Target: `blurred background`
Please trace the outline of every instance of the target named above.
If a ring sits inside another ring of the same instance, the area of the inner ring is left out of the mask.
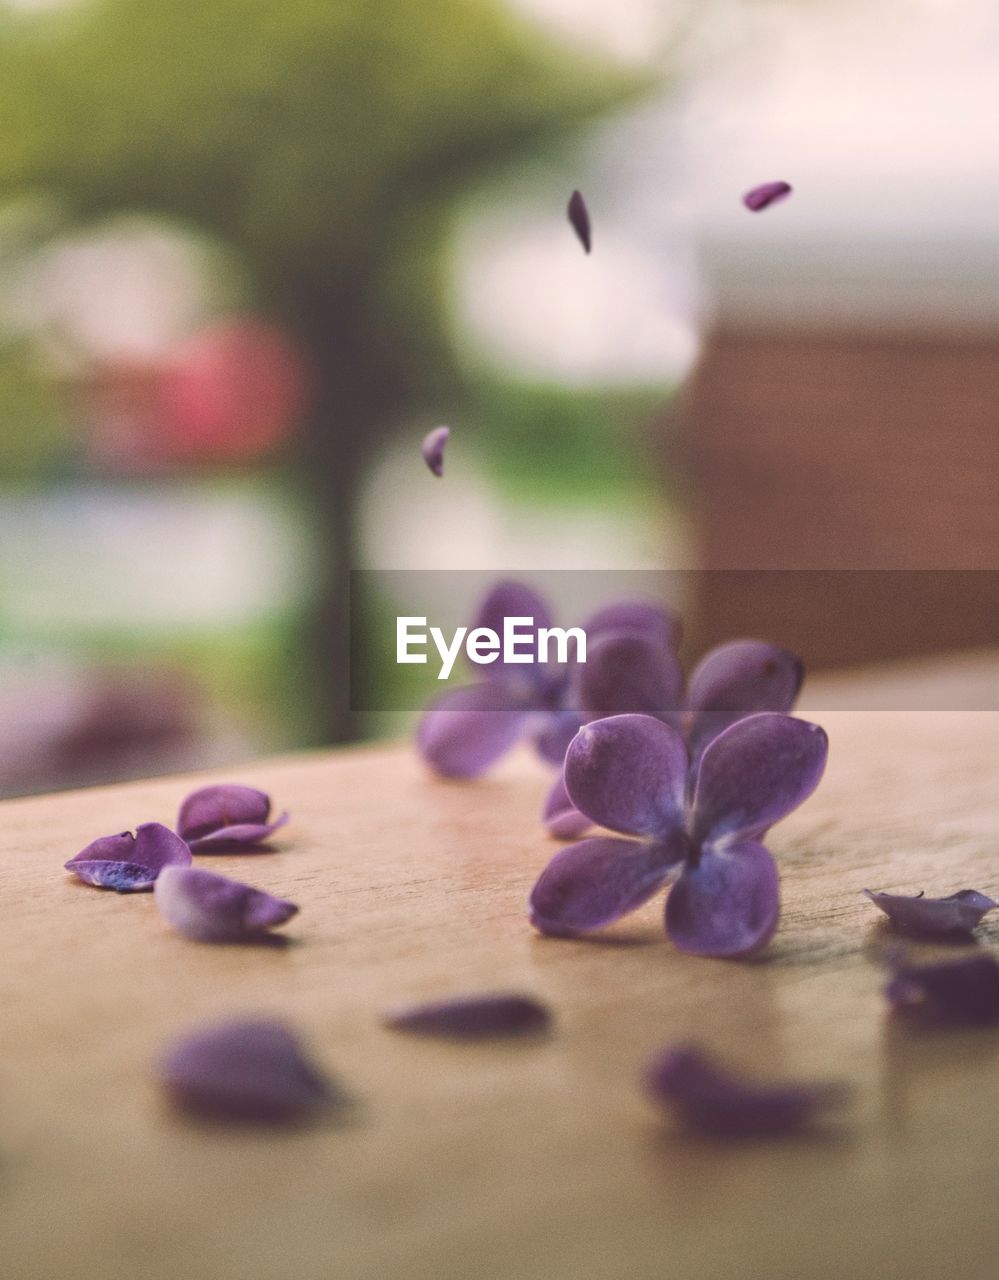
[[[682,588],[694,643],[750,632],[788,643],[820,668],[960,648],[996,640],[999,467],[999,170],[993,124],[999,104],[999,11],[991,0],[205,0],[0,0],[0,795],[204,766],[370,734],[380,726],[349,711],[348,570],[702,570]],[[453,425],[444,482],[422,468],[418,441],[438,421]],[[594,222],[594,254],[586,258],[564,220],[572,188],[584,190]],[[795,183],[793,197],[757,216],[739,203],[745,189],[775,177]],[[799,571],[763,591],[753,570]]]

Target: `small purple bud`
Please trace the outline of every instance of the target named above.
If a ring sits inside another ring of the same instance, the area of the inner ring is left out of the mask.
[[[961,890],[947,897],[927,898],[921,893],[914,896],[875,892],[865,889],[864,893],[889,919],[896,929],[916,934],[931,935],[968,934],[980,923],[984,915],[999,904],[975,890]]]
[[[267,936],[267,930],[284,923],[299,911],[295,904],[213,872],[193,867],[169,867],[160,874],[155,887],[156,902],[163,917],[181,933],[192,940],[206,942],[234,942],[260,940]]]
[[[383,1015],[383,1020],[389,1028],[425,1035],[467,1039],[475,1039],[536,1033],[547,1030],[551,1024],[551,1014],[547,1007],[532,997],[513,993],[497,993],[459,997],[392,1010]]]
[[[256,789],[236,784],[220,784],[202,788],[190,794],[182,803],[178,817],[177,831],[195,853],[232,852],[235,847],[256,845],[265,840],[290,819],[287,811],[272,822],[268,821],[271,804],[269,795]]]
[[[134,835],[129,832],[98,838],[65,864],[65,868],[88,884],[122,893],[151,890],[162,870],[169,866],[185,866],[191,863],[191,852],[186,843],[168,828],[157,822],[139,825]]]
[[[449,438],[450,430],[449,426],[438,426],[430,431],[423,439],[421,447],[422,456],[427,466],[435,476],[442,477],[443,471],[444,450]]]
[[[568,219],[587,255],[591,252],[592,242],[592,233],[590,217],[584,198],[578,190],[574,190],[568,203],[567,212]]]
[[[791,185],[784,181],[772,181],[755,186],[743,196],[743,203],[748,210],[756,212],[761,211],[770,205],[783,199],[790,195],[793,189]]]
[[[999,1022],[999,965],[991,955],[972,954],[954,960],[916,964],[909,964],[904,956],[892,956],[889,961],[895,973],[885,988],[885,994],[894,1009],[920,1016],[928,1020],[961,1025],[990,1025]]]
[[[183,1110],[202,1117],[231,1122],[297,1125],[322,1109],[345,1099],[333,1083],[308,1061],[296,1036],[280,1022],[266,1020],[242,1020],[204,1028],[179,1041],[163,1058],[158,1075],[171,1100]]]
[[[842,1105],[850,1095],[846,1086],[838,1083],[807,1083],[785,1082],[766,1085],[741,1079],[721,1069],[696,1047],[680,1047],[668,1050],[656,1057],[647,1069],[646,1086],[651,1096],[658,1102],[670,1106],[687,1126],[698,1131],[720,1137],[779,1137],[803,1128],[821,1109]]]

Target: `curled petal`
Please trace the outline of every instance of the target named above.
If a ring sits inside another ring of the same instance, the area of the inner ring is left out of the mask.
[[[798,696],[804,675],[803,665],[797,656],[773,644],[755,640],[737,640],[719,646],[706,653],[690,677],[687,704],[693,716],[687,740],[693,757],[697,758],[710,741],[732,723],[754,712],[789,712]]]
[[[177,831],[194,852],[202,853],[217,850],[230,851],[233,847],[258,844],[269,837],[290,819],[286,812],[273,821],[268,821],[271,804],[268,794],[253,788],[235,784],[220,784],[201,788],[190,794],[182,803],[178,817]]]
[[[589,819],[579,812],[568,798],[561,771],[552,786],[545,801],[542,813],[542,819],[549,833],[559,839],[575,839],[582,835],[592,825]]]
[[[569,710],[544,714],[543,726],[535,737],[535,745],[538,752],[546,762],[556,765],[561,769],[568,747],[581,725],[579,713]]]
[[[894,975],[885,988],[885,994],[894,1008],[922,1016],[928,1020],[967,1025],[989,1025],[999,1021],[999,965],[992,956],[975,954],[948,961],[912,965],[901,958],[894,962]]]
[[[166,920],[185,936],[195,941],[212,942],[230,942],[260,939],[271,928],[284,923],[299,911],[295,904],[212,872],[194,867],[167,867],[161,873],[155,885],[155,898],[160,911]]]
[[[530,918],[533,925],[544,934],[569,937],[608,925],[640,906],[670,880],[683,858],[686,846],[678,835],[666,845],[631,841],[607,837],[595,837],[568,846],[555,855],[534,886],[530,899]]]
[[[791,185],[785,181],[780,180],[763,183],[746,192],[743,197],[743,203],[748,210],[755,212],[760,211],[791,194],[793,189]]]
[[[772,857],[764,846],[750,841],[718,848],[705,849],[696,865],[688,865],[671,891],[666,903],[666,932],[676,946],[685,952],[712,957],[732,957],[748,955],[759,950],[769,942],[777,926],[780,904],[779,879]]]
[[[98,838],[65,864],[65,868],[87,883],[95,886],[120,892],[150,891],[162,870],[169,866],[186,866],[192,862],[190,849],[182,839],[168,828],[158,822],[139,825],[134,835],[129,832]]]
[[[598,824],[626,834],[665,837],[682,826],[687,752],[678,732],[650,716],[620,715],[584,724],[568,749],[564,769],[564,780],[568,795],[577,809]]]
[[[824,772],[828,749],[827,734],[818,726],[799,719],[772,713],[759,713],[737,721],[709,743],[702,756],[697,771],[692,818],[692,836],[696,844],[757,837],[804,802],[816,788]]]
[[[615,634],[638,634],[673,651],[679,646],[683,627],[678,616],[666,607],[644,601],[635,600],[618,602],[605,606],[594,613],[584,622],[583,629],[590,643],[600,636]]]
[[[389,1011],[384,1016],[384,1023],[393,1029],[426,1035],[465,1039],[476,1039],[536,1033],[547,1030],[551,1024],[551,1011],[534,997],[513,993],[494,993],[459,997]]]
[[[567,210],[568,219],[587,255],[591,252],[592,242],[592,234],[590,216],[584,199],[578,190],[574,190],[568,203]]]
[[[430,431],[423,439],[421,447],[422,456],[427,466],[433,474],[439,478],[443,476],[443,468],[444,452],[450,433],[450,428],[446,426],[438,426]]]
[[[225,1121],[288,1124],[300,1123],[332,1103],[344,1100],[342,1095],[307,1059],[297,1037],[281,1023],[265,1020],[248,1020],[207,1027],[183,1039],[167,1053],[159,1069],[160,1080],[174,1102],[184,1110],[202,1116]]]
[[[483,683],[445,692],[424,714],[417,729],[417,745],[424,758],[438,774],[453,778],[473,778],[483,773],[514,745],[529,724],[530,713],[521,702],[499,684]]]
[[[980,922],[984,915],[999,904],[975,890],[962,890],[943,898],[927,898],[921,893],[914,896],[875,892],[865,889],[864,893],[889,919],[896,928],[909,932],[927,935],[941,935],[971,932]]]
[[[721,1068],[699,1049],[687,1046],[670,1049],[656,1057],[647,1070],[646,1082],[649,1093],[656,1101],[670,1106],[685,1124],[697,1131],[721,1137],[780,1136],[799,1130],[821,1110],[840,1105],[849,1097],[849,1090],[840,1083],[809,1083],[787,1082],[764,1084],[739,1078]]]
[[[589,646],[586,663],[577,667],[578,697],[584,716],[590,719],[628,713],[639,713],[663,718],[679,710],[683,697],[683,676],[677,659],[671,650],[638,634],[605,634]]]

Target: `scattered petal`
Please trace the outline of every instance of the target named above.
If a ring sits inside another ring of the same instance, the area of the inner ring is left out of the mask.
[[[748,210],[756,212],[763,210],[772,204],[789,196],[793,189],[791,185],[785,181],[778,180],[764,183],[753,188],[744,194],[743,203]]]
[[[488,628],[502,638],[506,618],[530,619],[531,625],[521,621],[517,626],[521,653],[529,652],[528,637],[535,645],[539,629],[552,627],[553,621],[550,610],[544,599],[529,585],[513,580],[505,580],[495,584],[483,601],[471,629]],[[504,684],[511,693],[527,700],[545,698],[558,691],[564,680],[562,672],[552,670],[549,663],[506,663],[500,659],[476,670],[489,682]]]
[[[280,1022],[250,1019],[207,1027],[183,1039],[166,1055],[159,1069],[160,1080],[175,1103],[186,1111],[219,1120],[264,1123],[293,1124],[303,1121],[328,1105],[345,1099],[305,1056],[298,1038]]]
[[[216,850],[230,852],[234,847],[258,844],[268,838],[289,820],[289,813],[283,813],[275,820],[269,821],[271,802],[268,794],[253,788],[236,784],[219,784],[201,788],[190,794],[181,805],[177,826],[178,832],[194,852],[204,853]]]
[[[716,957],[746,956],[762,949],[772,938],[778,922],[780,902],[779,879],[773,859],[765,846],[752,842],[743,842],[716,849],[709,846],[703,850],[696,864],[689,863],[667,897],[665,917],[667,934],[679,949],[692,954]]]
[[[577,678],[580,704],[585,716],[590,719],[628,713],[638,713],[664,718],[679,711],[683,700],[683,677],[678,660],[671,650],[639,634],[605,634],[589,645],[586,662],[578,668]]]
[[[295,904],[213,872],[193,867],[166,867],[161,873],[155,885],[155,898],[160,911],[166,920],[185,936],[195,941],[212,942],[228,942],[258,940],[267,935],[267,930],[284,923],[299,911]]]
[[[700,1132],[723,1137],[778,1137],[800,1130],[821,1110],[841,1105],[850,1097],[847,1087],[838,1083],[806,1083],[788,1082],[765,1084],[738,1078],[718,1066],[700,1050],[692,1046],[666,1050],[651,1063],[646,1076],[647,1089],[656,1101],[670,1106],[687,1126]]]
[[[590,643],[600,636],[615,634],[640,634],[666,648],[675,650],[679,645],[682,632],[680,618],[667,607],[644,601],[620,601],[603,607],[591,615],[583,624],[583,629]]]
[[[168,828],[157,822],[139,825],[134,835],[129,832],[98,838],[65,864],[65,868],[88,884],[122,893],[152,890],[161,870],[167,867],[189,865],[192,859],[190,849],[182,839]]]
[[[385,1024],[394,1029],[425,1035],[448,1037],[459,1039],[474,1039],[535,1033],[547,1030],[551,1024],[551,1011],[534,997],[513,993],[496,993],[458,997],[390,1011],[383,1016]]]
[[[417,745],[424,758],[438,774],[451,778],[474,778],[483,773],[516,742],[528,725],[530,713],[524,709],[522,702],[497,683],[485,682],[447,691],[425,711],[417,730]]]
[[[652,717],[640,715],[617,715],[584,725],[568,749],[564,770],[565,788],[575,807],[597,824],[626,834],[665,837],[681,826],[683,821],[685,777],[687,770],[687,752],[679,733]]]
[[[693,715],[687,736],[692,758],[696,760],[710,741],[730,725],[750,714],[760,712],[786,713],[791,710],[800,690],[804,675],[804,666],[797,656],[773,644],[755,640],[738,640],[717,646],[702,658],[690,677],[687,704]]]
[[[545,801],[542,813],[542,821],[551,835],[560,839],[577,839],[592,825],[589,819],[579,812],[572,803],[566,791],[561,771],[552,786]]]
[[[910,965],[904,958],[893,959],[894,974],[885,989],[885,994],[895,1009],[919,1014],[930,1020],[967,1025],[985,1025],[999,1022],[999,965],[991,955],[976,954],[946,961]]]
[[[865,889],[864,893],[889,919],[897,929],[918,934],[941,935],[971,932],[980,922],[984,915],[999,904],[975,890],[962,890],[943,898],[927,898],[921,893],[914,896],[875,892]]]
[[[696,844],[758,837],[806,800],[816,788],[824,771],[828,750],[827,734],[818,726],[796,718],[773,713],[761,713],[739,720],[710,742],[701,758],[695,785],[691,834]]]
[[[450,428],[446,426],[438,426],[429,432],[422,441],[421,450],[423,458],[427,466],[436,477],[443,477],[443,468],[444,452],[450,433]]]
[[[563,710],[544,715],[543,728],[535,735],[535,746],[542,759],[561,768],[569,745],[581,726],[581,719],[577,711]]]
[[[571,845],[559,851],[544,870],[533,888],[530,899],[530,921],[540,932],[554,936],[569,937],[608,925],[642,905],[675,875],[686,851],[682,837],[676,836],[670,843],[661,845],[606,837],[595,837]]]
[[[570,223],[587,254],[591,253],[592,241],[592,234],[590,216],[584,199],[578,190],[574,190],[568,203],[567,214]]]

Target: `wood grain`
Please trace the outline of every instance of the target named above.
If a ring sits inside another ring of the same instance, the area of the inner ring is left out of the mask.
[[[273,853],[204,860],[303,905],[286,950],[198,946],[169,931],[149,895],[121,897],[72,883],[60,866],[92,837],[153,819],[171,822],[190,779],[166,779],[0,805],[3,1045],[0,1073],[0,1271],[6,1280],[555,1280],[785,1280],[993,1275],[999,1242],[999,1032],[916,1033],[886,1015],[876,956],[886,936],[861,888],[947,893],[968,886],[999,896],[999,713],[833,711],[822,716],[833,742],[829,770],[819,793],[770,837],[783,873],[783,925],[763,961],[740,964],[683,957],[664,940],[657,903],[592,942],[538,938],[523,918],[527,891],[553,849],[536,822],[546,775],[524,755],[476,785],[433,781],[405,746],[258,763],[229,778],[266,787],[294,816]],[[300,1027],[318,1059],[358,1097],[352,1122],[289,1135],[221,1131],[192,1125],[165,1109],[150,1067],[170,1039],[204,1021],[243,1012],[276,1012]],[[731,1146],[682,1135],[643,1099],[638,1076],[649,1054],[669,1042],[694,1038],[751,1071],[852,1079],[857,1102],[841,1124],[799,1141]],[[524,988],[553,1003],[558,1030],[542,1043],[458,1047],[405,1038],[379,1026],[378,1011],[398,1001],[492,987]],[[985,922],[982,946],[999,944],[999,923]]]

